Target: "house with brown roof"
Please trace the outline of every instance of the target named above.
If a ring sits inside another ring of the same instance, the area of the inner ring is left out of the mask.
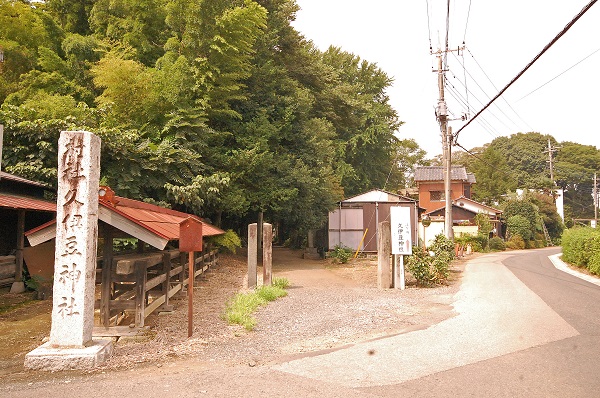
[[[477,234],[478,228],[474,221],[476,214],[484,214],[488,216],[493,226],[493,233],[497,234],[501,231],[500,224],[500,217],[502,211],[478,202],[471,198],[472,185],[476,183],[475,174],[467,172],[465,166],[452,166],[451,175],[452,218],[454,235],[459,236],[463,234]],[[425,209],[421,216],[421,220],[425,218],[428,222],[426,227],[420,222],[419,233],[420,237],[428,243],[437,235],[445,232],[445,214],[446,202],[444,180],[444,168],[440,166],[416,167],[414,180],[417,184],[419,196],[419,207]]]
[[[418,187],[419,201],[419,206],[429,212],[445,206],[446,197],[444,183],[444,167],[440,166],[429,166],[425,167],[416,167],[414,180]],[[471,186],[476,183],[475,174],[467,172],[465,166],[452,166],[451,171],[451,199],[455,200],[461,197],[471,199]]]

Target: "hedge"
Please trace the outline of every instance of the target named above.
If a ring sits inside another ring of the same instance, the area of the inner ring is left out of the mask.
[[[562,240],[561,238],[563,256],[562,254],[562,260],[570,264],[587,268],[594,274],[600,275],[600,229],[596,229],[587,227],[577,227],[563,231]]]

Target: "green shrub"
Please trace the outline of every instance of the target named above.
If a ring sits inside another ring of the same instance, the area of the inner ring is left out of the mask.
[[[215,236],[209,238],[209,242],[211,242],[218,248],[223,251],[235,254],[237,249],[241,247],[241,240],[237,234],[233,230],[229,229],[224,234]]]
[[[432,284],[435,279],[432,270],[432,261],[429,252],[417,247],[413,247],[412,255],[409,256],[405,259],[407,268],[416,280],[418,285],[423,286],[428,286]]]
[[[336,245],[333,250],[330,254],[330,257],[336,260],[340,263],[347,263],[351,257],[352,257],[353,253],[352,249],[342,245]]]
[[[517,235],[521,236],[525,241],[530,240],[533,234],[532,232],[531,225],[528,219],[521,215],[515,215],[508,218],[507,223],[507,231],[510,237]]]
[[[489,240],[489,246],[490,250],[495,251],[502,251],[506,250],[506,245],[504,241],[499,237],[494,237]]]
[[[454,258],[455,245],[453,241],[447,238],[442,234],[438,234],[429,248],[432,251],[437,254],[444,252],[450,253],[450,261]]]
[[[600,252],[596,252],[590,256],[588,264],[588,268],[591,273],[596,275],[600,275]]]
[[[565,262],[579,266],[587,267],[591,256],[596,252],[600,251],[600,230],[587,227],[576,227],[564,231],[561,240],[563,254],[562,258]]]
[[[510,238],[508,242],[506,242],[506,247],[510,249],[519,250],[524,249],[525,247],[525,242],[521,236],[519,235],[515,235]]]
[[[438,234],[429,248],[433,253],[433,255],[419,247],[413,247],[413,255],[406,257],[406,264],[408,269],[416,280],[418,285],[423,286],[427,286],[444,283],[447,279],[449,274],[449,265],[454,257],[454,243],[442,234]]]

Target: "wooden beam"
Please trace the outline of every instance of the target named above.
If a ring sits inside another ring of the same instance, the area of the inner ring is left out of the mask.
[[[111,279],[113,260],[113,232],[111,227],[105,225],[104,232],[104,242],[103,246],[102,267],[101,299],[100,310],[100,314],[101,324],[106,327],[109,327],[110,317],[110,306],[112,282]]]
[[[25,210],[19,208],[18,212],[17,231],[17,245],[15,255],[15,261],[16,265],[15,274],[15,282],[22,282],[23,264],[24,232],[25,226]]]

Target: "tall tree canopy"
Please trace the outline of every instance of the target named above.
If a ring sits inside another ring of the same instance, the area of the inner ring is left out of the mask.
[[[239,231],[261,211],[267,220],[278,224],[281,238],[302,236],[306,230],[322,226],[335,201],[374,188],[392,188],[405,184],[414,163],[423,161],[425,155],[414,140],[398,139],[399,119],[386,94],[393,80],[376,65],[335,47],[321,52],[291,26],[298,8],[294,0],[92,0],[31,2],[12,0],[0,0],[0,45],[6,61],[0,65],[0,123],[5,124],[4,169],[55,186],[57,141],[60,130],[81,129],[92,131],[102,138],[102,180],[120,194],[138,199],[167,202],[180,209],[193,212]]]

